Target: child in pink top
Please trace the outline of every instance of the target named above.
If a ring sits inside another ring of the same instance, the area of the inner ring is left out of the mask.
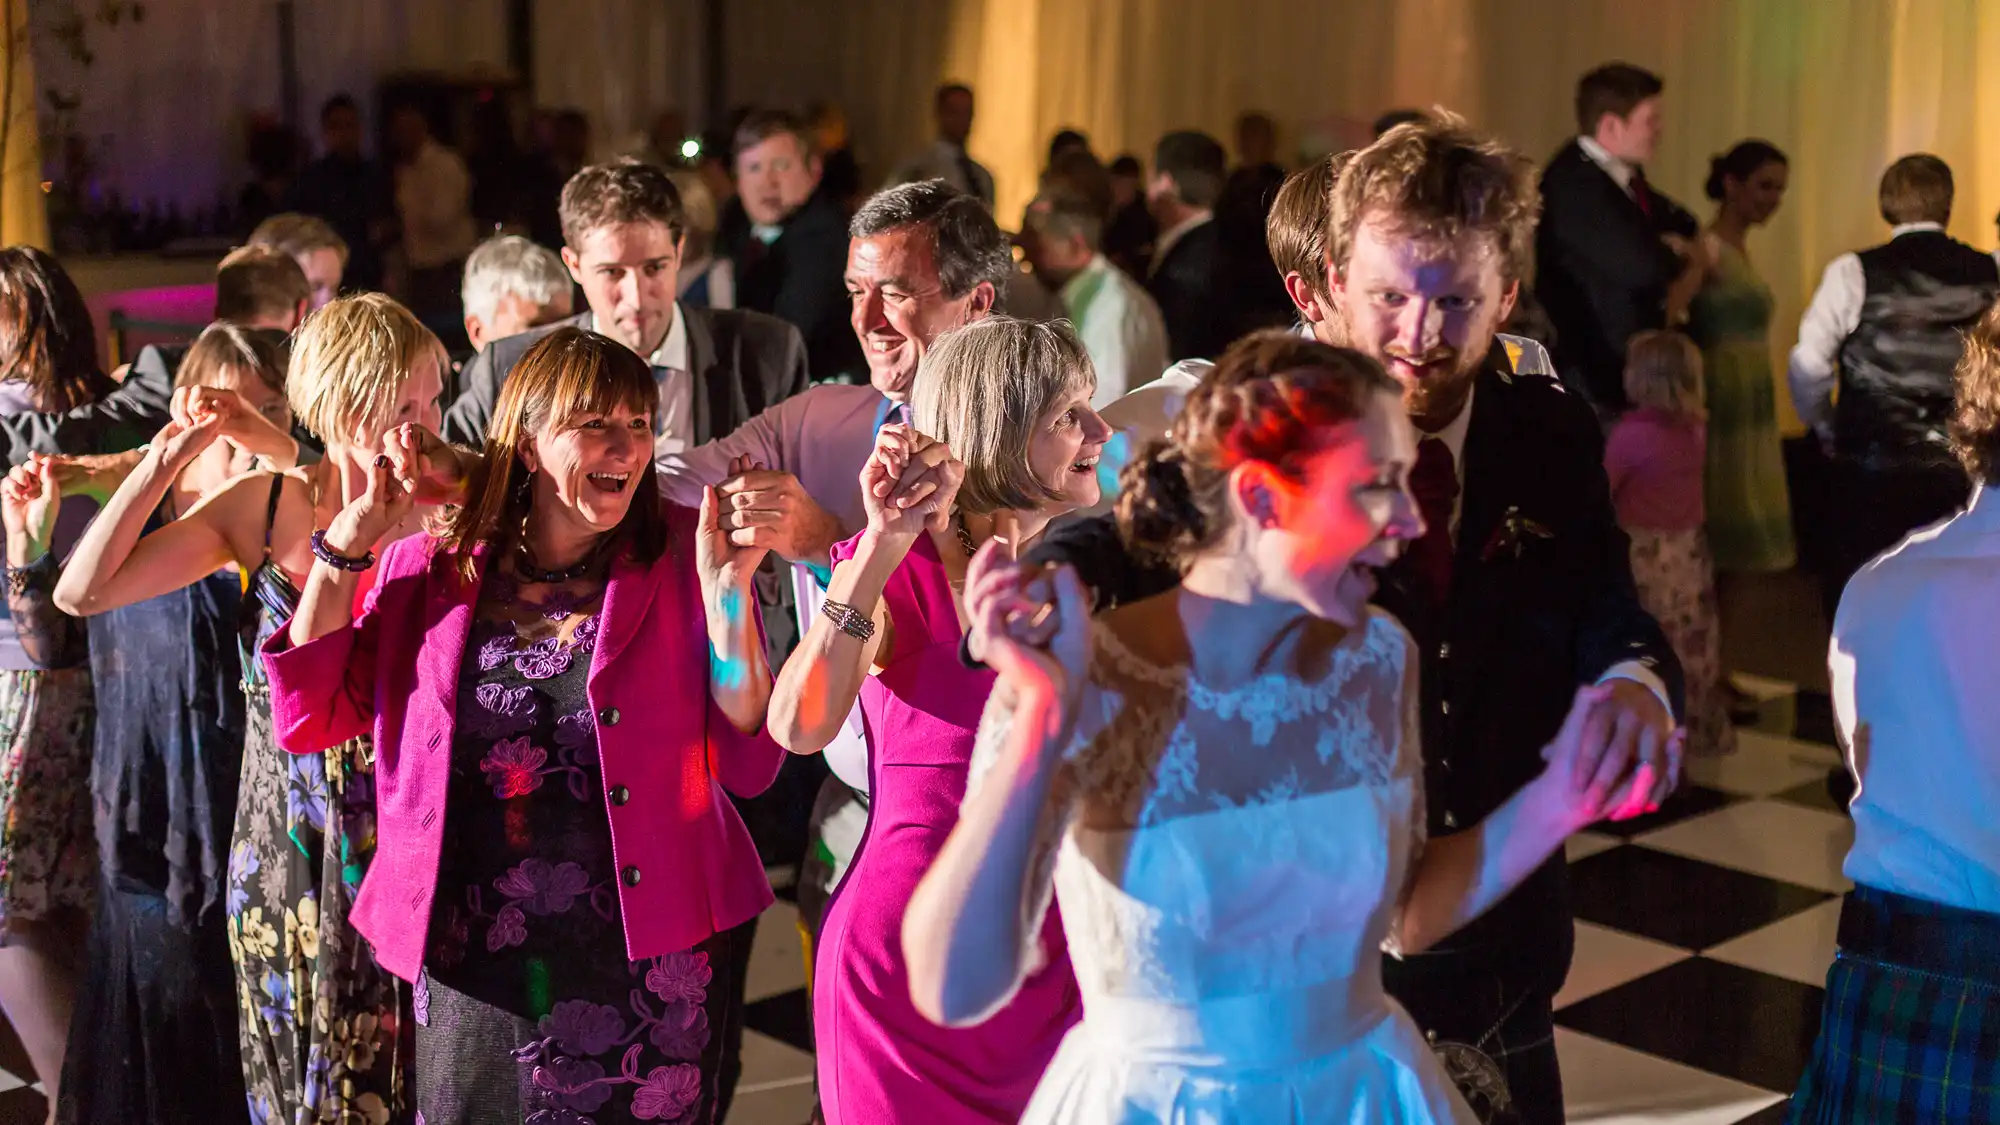
[[[1631,563],[1643,606],[1659,620],[1684,668],[1689,753],[1719,755],[1734,751],[1735,739],[1723,686],[1713,561],[1703,528],[1706,436],[1700,353],[1689,339],[1676,332],[1647,331],[1631,338],[1623,384],[1633,407],[1615,423],[1606,441],[1605,466],[1618,521],[1631,538]]]

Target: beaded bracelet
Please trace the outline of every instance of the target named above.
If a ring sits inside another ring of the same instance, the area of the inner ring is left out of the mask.
[[[350,557],[339,554],[326,545],[324,528],[313,532],[310,538],[310,546],[312,553],[317,559],[338,570],[353,573],[361,573],[370,569],[376,561],[376,556],[372,551],[359,558]]]
[[[844,633],[858,640],[865,642],[872,638],[876,629],[874,622],[851,606],[837,601],[828,600],[822,603],[821,613],[832,622]]]

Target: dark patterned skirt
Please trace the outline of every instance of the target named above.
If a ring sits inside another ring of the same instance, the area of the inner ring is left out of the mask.
[[[414,1084],[417,1104],[416,1125],[622,1125],[629,1122],[711,1125],[720,1092],[727,1027],[740,1023],[741,1013],[729,1011],[739,993],[732,978],[738,959],[725,954],[729,935],[724,932],[685,952],[628,964],[601,977],[595,994],[556,996],[548,1014],[532,1020],[487,1003],[427,977],[416,986]]]
[[[1687,754],[1697,756],[1721,756],[1734,752],[1736,739],[1724,690],[1719,621],[1713,562],[1703,530],[1663,531],[1629,528],[1631,567],[1643,608],[1659,622],[1683,668],[1685,691],[1684,725],[1688,728]]]
[[[1821,1025],[1813,1056],[1790,1108],[1792,1125],[1901,1125],[1905,1123],[2000,1121],[2000,918],[1858,887],[1849,897],[1841,914],[1838,957],[1829,972]]]
[[[68,911],[81,918],[91,908],[96,891],[97,851],[92,822],[91,755],[95,701],[88,667],[54,670],[0,671],[0,942],[9,921],[38,921]]]

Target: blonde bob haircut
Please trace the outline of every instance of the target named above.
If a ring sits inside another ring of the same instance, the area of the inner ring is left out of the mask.
[[[381,293],[367,292],[340,297],[310,314],[296,332],[291,359],[287,398],[297,419],[325,442],[346,444],[387,429],[404,382],[426,356],[438,362],[441,376],[448,368],[448,359],[440,340],[401,304]]]
[[[1086,351],[1067,322],[1043,323],[996,315],[941,335],[920,363],[911,394],[916,429],[948,445],[965,467],[965,477],[958,494],[958,506],[977,515],[1008,510],[1031,510],[1060,496],[1033,475],[1028,462],[1029,441],[1059,403],[1078,390],[1095,388],[1095,373]]]

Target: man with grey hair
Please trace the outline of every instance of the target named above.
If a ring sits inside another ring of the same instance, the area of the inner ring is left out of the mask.
[[[492,238],[479,245],[467,259],[461,291],[466,333],[475,351],[483,350],[487,342],[508,337],[572,315],[573,284],[562,261],[555,253],[520,235],[505,235]]]

